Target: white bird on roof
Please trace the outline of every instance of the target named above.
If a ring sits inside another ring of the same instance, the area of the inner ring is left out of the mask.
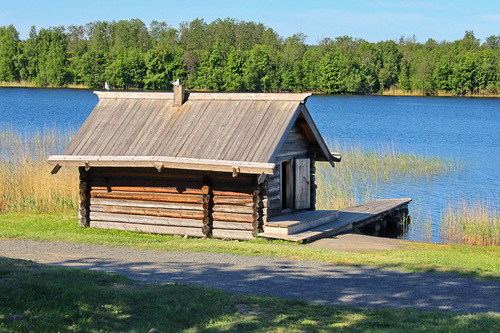
[[[179,79],[176,80],[171,83],[174,85],[180,85],[180,83]]]
[[[109,91],[113,89],[112,88],[108,83],[109,82],[105,82],[104,87],[105,89]]]

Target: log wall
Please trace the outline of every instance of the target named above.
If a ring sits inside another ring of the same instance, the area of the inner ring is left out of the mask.
[[[216,238],[241,239],[243,240],[255,238],[262,227],[262,213],[261,198],[257,189],[250,193],[229,191],[213,190],[213,226],[212,235]]]
[[[262,201],[257,188],[257,176],[240,174],[235,177],[227,173],[211,173],[192,171],[165,169],[159,173],[155,168],[95,168],[86,171],[82,168],[80,172],[81,183],[80,188],[80,226],[158,233],[173,234],[202,237],[212,236],[216,238],[241,239],[250,239],[255,237],[262,226]]]

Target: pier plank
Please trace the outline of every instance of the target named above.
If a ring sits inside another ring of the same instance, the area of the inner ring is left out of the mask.
[[[287,233],[266,232],[266,226],[271,227],[270,230],[276,230],[277,227],[286,227],[286,225],[294,225],[302,220],[300,213],[290,214],[287,216],[282,216],[278,219],[272,219],[264,224],[265,233],[260,233],[259,237],[275,239],[280,239],[299,242],[300,241],[310,241],[331,236],[352,230],[354,226],[361,227],[365,225],[381,219],[397,210],[406,209],[411,199],[407,198],[403,199],[383,199],[363,204],[347,207],[339,211],[337,218],[329,222],[303,231],[286,234]]]

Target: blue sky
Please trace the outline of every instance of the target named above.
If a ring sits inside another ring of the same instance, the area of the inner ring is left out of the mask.
[[[27,38],[30,27],[45,28],[62,25],[83,24],[95,21],[107,21],[137,18],[142,20],[148,27],[152,20],[163,21],[177,29],[180,23],[200,18],[208,22],[218,18],[231,18],[262,23],[272,28],[284,38],[300,32],[308,36],[307,42],[314,44],[326,37],[332,38],[345,35],[357,38],[362,38],[372,42],[415,36],[418,42],[424,42],[428,39],[453,41],[462,38],[466,30],[473,30],[477,38],[483,40],[490,35],[500,35],[500,0],[410,1],[379,0],[305,1],[289,1],[256,0],[252,1],[198,0],[149,0],[137,1],[88,0],[82,1],[54,0],[0,0],[0,26],[13,24],[20,33],[21,40]]]

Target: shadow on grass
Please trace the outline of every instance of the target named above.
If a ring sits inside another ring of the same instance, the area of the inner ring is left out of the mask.
[[[397,331],[456,330],[460,331],[493,332],[500,323],[500,317],[492,314],[481,314],[471,315],[403,310],[359,310],[351,308],[320,305],[308,305],[305,301],[287,300],[262,296],[248,296],[224,293],[211,288],[172,284],[168,285],[140,284],[119,275],[41,265],[28,261],[0,258],[0,332],[22,332],[26,331],[47,332],[145,332],[154,327],[163,332],[240,331],[289,331],[308,332],[338,330],[347,332],[369,329],[374,332],[392,330]]]

